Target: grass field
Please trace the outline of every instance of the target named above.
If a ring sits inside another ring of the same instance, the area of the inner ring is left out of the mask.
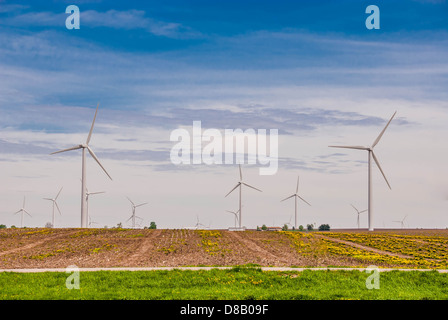
[[[245,268],[237,267],[229,270],[191,271],[176,270],[166,271],[107,271],[81,272],[79,280],[80,288],[68,290],[66,286],[66,279],[70,275],[62,272],[24,273],[6,272],[0,273],[1,290],[0,300],[23,300],[44,299],[48,300],[83,299],[95,300],[124,299],[141,300],[152,299],[201,300],[244,299],[264,300],[355,299],[368,300],[375,299],[388,300],[403,299],[422,300],[448,300],[448,274],[434,271],[400,271],[380,272],[379,277],[379,289],[366,289],[366,279],[371,275],[360,271],[316,271],[290,272],[262,271],[256,268]]]

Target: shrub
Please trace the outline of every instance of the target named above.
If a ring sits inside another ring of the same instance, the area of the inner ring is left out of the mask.
[[[330,231],[330,226],[327,224],[321,224],[318,229],[320,230],[318,231]]]

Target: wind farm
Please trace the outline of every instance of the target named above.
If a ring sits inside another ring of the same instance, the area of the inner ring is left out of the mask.
[[[446,299],[448,283],[448,149],[445,145],[448,134],[447,0],[364,3],[349,1],[238,1],[119,2],[86,0],[75,3],[0,0],[0,265],[1,299],[146,300],[144,314],[162,314],[171,319],[184,315],[218,318],[229,310],[244,317],[257,308],[268,317],[284,318],[309,312],[315,317],[320,308],[303,308],[294,301],[303,299],[348,300]],[[196,303],[159,303],[163,300],[183,300],[210,300],[204,308]],[[347,311],[344,305],[336,303],[332,315]],[[131,310],[119,307],[109,308],[112,313]],[[270,300],[292,300],[279,306]],[[3,314],[18,314],[12,307]],[[401,313],[409,308],[394,308]],[[23,308],[35,314],[35,308]]]

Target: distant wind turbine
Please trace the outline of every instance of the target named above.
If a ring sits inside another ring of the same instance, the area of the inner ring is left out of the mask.
[[[58,205],[57,203],[57,199],[59,196],[63,188],[62,186],[55,198],[42,198],[46,200],[52,201],[53,205],[52,206],[52,226],[54,229],[55,225],[55,206],[58,211],[60,215],[62,215]]]
[[[233,211],[226,210],[226,212],[231,213],[234,215],[235,221],[235,228],[237,227],[238,217],[239,210],[235,211],[237,212]]]
[[[373,158],[378,168],[382,174],[389,188],[392,189],[385,175],[373,150],[374,148],[380,140],[396,113],[396,111],[392,116],[389,121],[376,139],[370,147],[366,146],[328,146],[335,148],[344,148],[362,150],[368,151],[368,210],[368,223],[369,231],[374,231],[373,222],[372,194],[371,163],[372,163],[371,159]]]
[[[89,227],[90,227],[94,224],[99,224],[96,222],[91,220],[91,218],[89,215]]]
[[[26,199],[24,195],[24,197],[23,204],[21,209],[14,213],[14,214],[21,213],[21,228],[23,228],[23,219],[24,213],[28,214],[31,218],[32,217],[30,213],[25,209],[25,205]]]
[[[132,214],[130,218],[125,222],[127,222],[132,219],[132,228],[135,228],[135,218],[137,218],[142,219],[142,218],[135,215],[136,209],[136,208],[147,204],[148,203],[144,203],[136,205],[132,200],[127,197],[128,200],[130,201],[132,210]]]
[[[294,197],[295,205],[295,222],[294,227],[297,231],[297,213],[298,199],[300,199],[304,202],[310,206],[312,205],[305,200],[298,194],[299,182],[299,176],[298,176],[296,188],[296,192],[290,196],[280,201],[282,202],[286,200]]]
[[[292,221],[292,215],[291,214],[289,221],[286,223],[283,224],[289,227],[292,228],[291,219]]]
[[[87,210],[87,206],[86,183],[86,149],[111,180],[112,180],[111,176],[108,173],[98,159],[93,151],[89,145],[91,138],[94,126],[95,121],[97,114],[99,105],[98,103],[93,120],[86,142],[83,144],[77,145],[73,147],[51,153],[51,155],[64,152],[73,150],[82,149],[82,179],[81,202],[81,227],[86,228],[88,223]]]
[[[106,192],[103,191],[99,192],[89,192],[87,188],[86,189],[86,200],[87,216],[89,220],[90,221],[89,210],[88,212],[89,208],[88,210],[89,199],[90,195],[102,194]],[[89,223],[89,228],[90,226],[90,222]]]
[[[398,221],[392,221],[398,223],[400,223],[401,224],[401,228],[405,228],[405,226],[404,222],[406,218],[408,215],[405,215],[403,219]]]
[[[359,211],[353,204],[349,204],[356,210],[357,214],[357,225],[359,230],[360,226],[360,216],[358,216],[362,213],[367,212],[367,208],[366,210]]]
[[[226,197],[231,193],[237,188],[239,187],[239,218],[238,220],[239,224],[239,228],[242,228],[242,185],[244,185],[251,188],[256,190],[260,192],[262,192],[262,191],[244,182],[243,183],[243,178],[242,173],[241,166],[239,163],[239,168],[240,180],[237,184],[231,191],[227,193],[225,197]]]

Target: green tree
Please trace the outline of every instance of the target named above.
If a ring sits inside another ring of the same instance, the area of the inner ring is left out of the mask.
[[[6,225],[2,224],[0,224],[0,229],[6,228]]]
[[[330,231],[330,227],[329,224],[321,224],[318,229],[320,230],[318,231]]]
[[[298,229],[299,231],[303,231],[304,229],[303,225],[299,225]]]
[[[149,230],[150,229],[157,229],[156,223],[153,221],[154,222],[150,222]]]
[[[313,230],[313,225],[311,224],[307,224],[307,230],[309,231],[313,231],[314,229]]]
[[[267,227],[264,223],[261,228],[264,232],[265,231],[267,230]]]
[[[283,228],[282,226],[282,231],[288,231],[288,227],[287,224],[284,224]]]

